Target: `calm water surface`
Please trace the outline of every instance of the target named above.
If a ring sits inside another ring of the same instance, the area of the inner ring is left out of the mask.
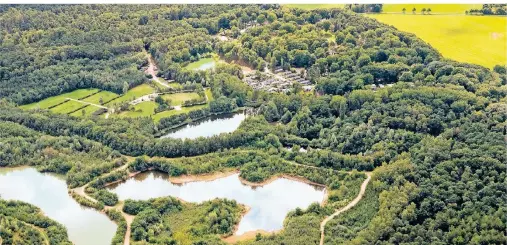
[[[107,216],[89,208],[84,208],[68,195],[66,182],[61,177],[50,174],[43,174],[32,168],[0,168],[0,195],[2,199],[23,201],[34,205],[38,207],[50,218],[64,225],[67,229],[70,240],[76,245],[106,245],[110,243],[116,231],[117,226]]]
[[[184,184],[172,184],[168,179],[168,175],[157,172],[146,172],[136,176],[122,183],[110,186],[112,192],[116,192],[121,200],[127,199],[144,200],[157,197],[170,196],[181,198],[186,201],[199,203],[207,200],[211,200],[217,198],[223,198],[232,199],[251,208],[249,212],[241,219],[236,235],[240,235],[246,232],[260,229],[268,231],[274,231],[283,228],[283,222],[288,212],[297,208],[307,208],[311,203],[323,201],[325,194],[324,188],[314,186],[298,181],[280,178],[262,187],[252,187],[242,184],[239,179],[239,174],[235,174],[222,178],[211,181],[205,181],[191,182]]]
[[[207,118],[202,120],[197,121],[175,129],[171,131],[167,134],[160,138],[173,138],[190,139],[194,139],[200,137],[208,137],[219,134],[224,133],[228,133],[232,132],[238,128],[241,123],[246,117],[246,113],[240,112],[241,113],[228,114],[213,116]]]
[[[216,64],[216,63],[213,59],[212,61],[204,63],[205,64],[200,65],[197,69],[198,70],[206,70],[212,68],[214,68]]]

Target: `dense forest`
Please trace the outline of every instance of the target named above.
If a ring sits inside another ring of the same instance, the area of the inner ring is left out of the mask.
[[[365,196],[358,205],[327,223],[325,244],[503,244],[507,243],[506,174],[507,78],[506,67],[498,65],[493,70],[477,65],[457,62],[443,58],[438,51],[414,35],[400,31],[347,9],[327,9],[307,10],[286,8],[276,5],[16,5],[0,7],[0,166],[34,165],[40,170],[65,174],[69,188],[91,183],[87,191],[105,205],[116,205],[117,197],[102,189],[105,183],[126,178],[127,172],[114,173],[107,178],[103,175],[128,162],[126,156],[138,157],[129,164],[129,171],[142,171],[151,168],[173,175],[198,174],[235,169],[241,171],[241,178],[257,183],[277,174],[297,175],[330,188],[329,204],[291,212],[287,217],[283,231],[273,235],[259,236],[242,244],[319,244],[319,223],[345,200],[352,200],[365,176],[360,171],[372,171],[373,175]],[[180,83],[193,82],[210,88],[216,100],[210,108],[161,119],[159,123],[147,118],[78,118],[42,110],[21,110],[17,106],[80,88],[96,88],[121,93],[148,80],[141,69],[147,62],[147,52],[157,61],[160,76]],[[133,241],[173,245],[189,237],[196,244],[221,244],[220,236],[230,234],[242,208],[235,202],[217,200],[201,204],[183,204],[167,198],[140,202],[127,202],[123,211],[137,215],[131,230]],[[161,132],[190,118],[201,118],[217,112],[230,112],[239,107],[254,107],[256,114],[249,117],[232,133],[194,139],[156,138]],[[304,92],[296,86],[285,94],[254,90],[242,81],[243,75],[238,65],[261,71],[268,69],[298,70],[315,85],[315,92]],[[185,70],[184,65],[213,52],[228,62],[211,71]],[[26,235],[33,231],[28,224],[10,227],[8,234]],[[22,219],[2,207],[3,226]],[[372,12],[376,6],[351,6]],[[219,41],[218,35],[227,35],[231,41]],[[193,217],[185,223],[175,222],[185,217]]]

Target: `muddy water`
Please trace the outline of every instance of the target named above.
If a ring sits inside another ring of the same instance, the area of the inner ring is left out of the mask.
[[[243,120],[246,118],[246,114],[243,112],[238,113],[218,115],[209,117],[205,119],[197,121],[175,129],[170,131],[168,133],[160,138],[173,138],[190,139],[194,139],[200,137],[208,137],[219,134],[224,133],[228,133],[232,132],[238,128]]]
[[[89,208],[84,208],[68,195],[68,190],[64,179],[55,175],[39,173],[38,171],[32,168],[0,168],[0,198],[8,200],[20,200],[34,205],[40,208],[47,216],[63,225],[67,228],[69,239],[76,245],[103,245],[110,244],[117,227],[107,216]]]
[[[277,179],[262,187],[253,187],[245,185],[239,180],[239,174],[235,174],[210,181],[199,181],[182,184],[173,184],[168,180],[168,175],[157,172],[144,172],[122,183],[110,186],[111,191],[117,193],[120,199],[125,199],[146,200],[150,198],[169,196],[177,197],[189,202],[194,202],[198,203],[216,198],[224,198],[236,200],[239,203],[246,205],[250,208],[249,212],[241,219],[236,235],[240,235],[246,232],[257,230],[274,231],[283,228],[283,222],[288,212],[297,208],[307,208],[311,203],[324,201],[325,191],[323,188],[310,185],[299,181],[282,178]]]

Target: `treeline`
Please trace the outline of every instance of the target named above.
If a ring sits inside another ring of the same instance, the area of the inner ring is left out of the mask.
[[[476,15],[507,15],[507,4],[483,4],[482,9],[472,9],[465,11],[465,14]]]
[[[39,208],[23,202],[17,201],[10,201],[0,200],[0,220],[1,240],[3,244],[35,244],[68,245],[72,244],[68,239],[66,227],[46,217]]]
[[[2,146],[0,150],[0,166],[15,166],[28,165],[35,166],[39,171],[46,172],[52,172],[66,175],[67,184],[72,188],[85,184],[101,174],[109,172],[114,168],[123,165],[125,161],[118,152],[106,147],[99,143],[77,136],[59,136],[55,137],[43,134],[15,123],[0,121],[0,128],[1,134],[0,142]]]

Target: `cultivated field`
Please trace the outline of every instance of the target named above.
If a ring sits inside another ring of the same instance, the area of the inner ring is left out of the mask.
[[[130,101],[136,98],[138,98],[144,95],[150,94],[156,92],[154,88],[147,84],[141,84],[131,89],[124,95],[108,103],[105,104],[108,106],[114,104],[116,104],[127,101]]]
[[[415,6],[417,14],[420,14],[422,9],[424,8],[428,9],[429,7],[431,10],[431,14],[465,14],[465,11],[472,9],[481,9],[483,4],[384,4],[382,9],[384,13],[402,13],[402,9],[405,8],[407,13],[412,14],[412,10]]]
[[[132,111],[124,111],[117,115],[123,117],[148,117],[154,114],[154,110],[158,107],[157,103],[153,101],[145,101],[147,102],[142,102],[132,107],[135,109]]]
[[[413,33],[437,49],[444,57],[463,62],[468,62],[478,64],[490,68],[497,64],[506,64],[507,54],[507,18],[494,16],[443,15],[425,15],[406,13],[408,14],[385,14],[367,15],[384,23],[392,25],[400,30]]]
[[[83,116],[83,112],[81,111],[85,111],[84,116],[90,116],[96,111],[100,109],[101,108],[92,105],[88,105],[82,109],[76,111],[70,114],[70,115],[78,117],[82,117]]]
[[[70,100],[66,102],[50,109],[53,112],[57,113],[66,114],[72,112],[77,109],[87,105],[80,102]]]
[[[83,101],[92,103],[96,104],[100,104],[102,98],[102,102],[105,103],[119,96],[118,94],[112,92],[106,91],[102,91],[98,93],[91,96],[87,98],[83,99]]]
[[[65,98],[79,99],[87,96],[97,92],[100,91],[97,89],[79,89],[71,92],[62,94],[55,96],[50,97],[40,101],[33,103],[20,106],[20,108],[25,109],[33,109],[38,108],[45,109],[63,102],[67,99]]]
[[[190,93],[182,93],[168,94],[162,95],[162,99],[163,98],[166,100],[171,100],[171,106],[180,105],[185,101],[193,99],[198,99],[201,97],[196,93],[192,92]]]

